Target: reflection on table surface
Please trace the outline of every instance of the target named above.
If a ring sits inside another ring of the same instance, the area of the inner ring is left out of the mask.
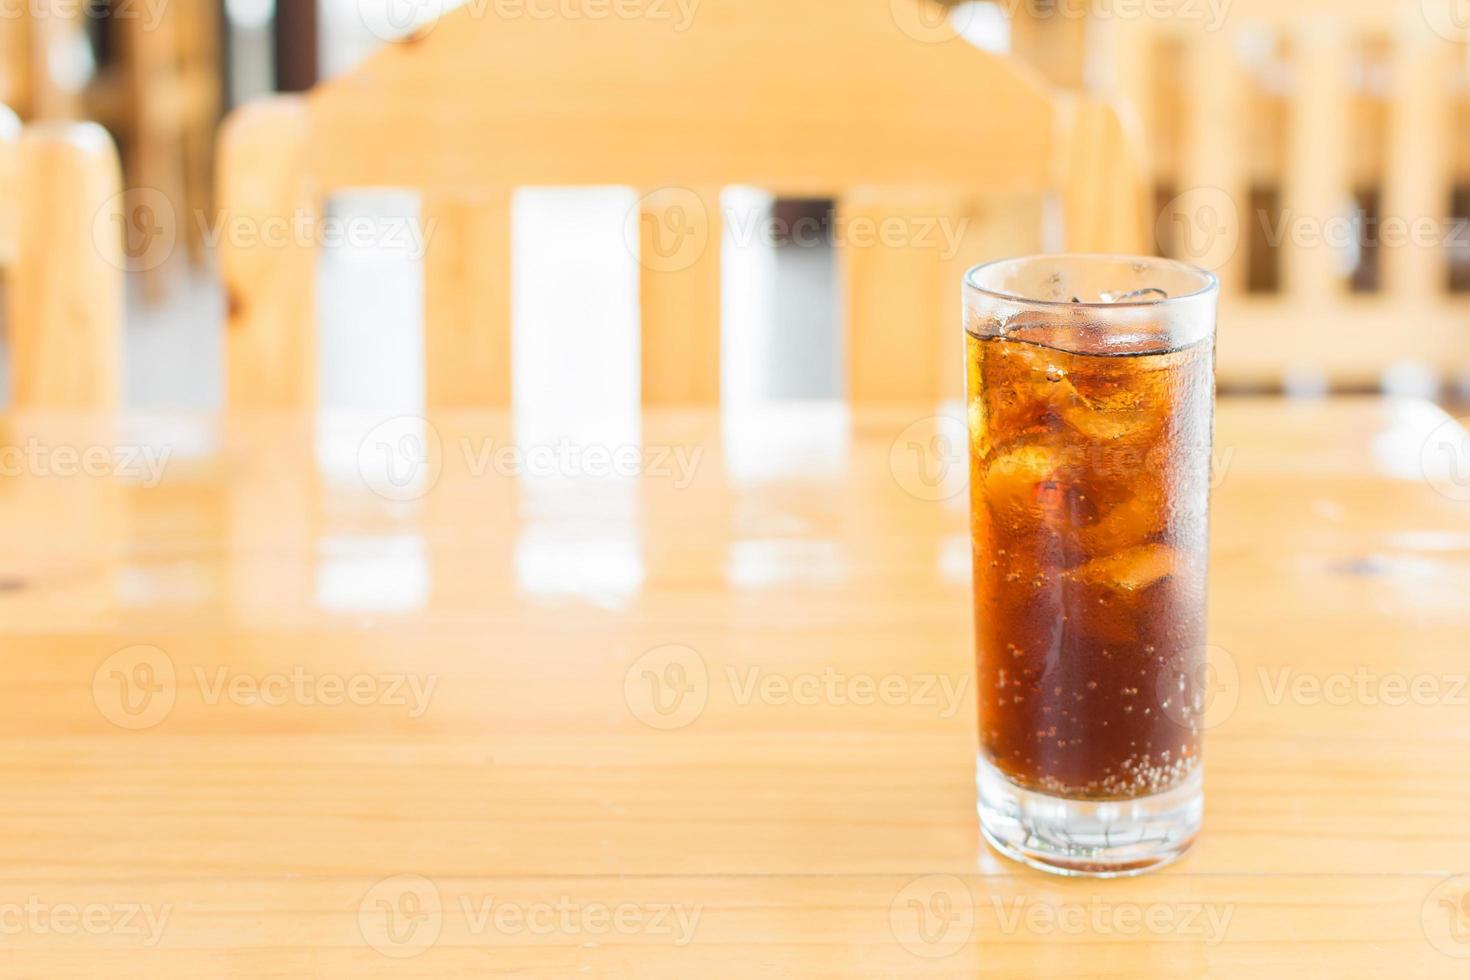
[[[753,972],[897,975],[1236,972],[1252,964],[1452,976],[1469,950],[1461,920],[1470,850],[1461,819],[1470,791],[1463,633],[1470,622],[1470,471],[1456,469],[1465,432],[1428,403],[1354,399],[1304,403],[1223,400],[1217,423],[1211,625],[1214,663],[1205,836],[1186,859],[1155,877],[1107,883],[1051,880],[997,859],[977,841],[963,423],[928,409],[846,413],[829,405],[722,419],[710,412],[651,412],[626,441],[522,440],[509,416],[7,418],[0,499],[9,532],[0,548],[0,728],[8,739],[0,910],[53,922],[59,909],[96,907],[97,930],[5,929],[19,973],[96,969],[192,977],[215,969],[440,974],[483,966],[546,973],[686,975],[759,959]]]

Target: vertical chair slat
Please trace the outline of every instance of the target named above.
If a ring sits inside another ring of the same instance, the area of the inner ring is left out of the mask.
[[[984,202],[976,199],[958,200],[949,207],[943,219],[949,223],[949,234],[954,236],[952,246],[948,246],[940,255],[940,273],[937,285],[939,314],[941,318],[939,340],[936,346],[936,397],[940,402],[963,400],[965,391],[963,326],[963,281],[966,270],[993,257],[984,231],[986,227]],[[948,320],[947,333],[943,320]]]
[[[151,202],[160,202],[150,220],[167,224],[167,231],[176,242],[186,239],[185,228],[192,224],[185,187],[183,147],[184,104],[177,69],[179,42],[177,31],[178,10],[172,4],[164,6],[156,22],[138,17],[117,18],[114,22],[124,51],[124,90],[133,109],[130,137],[125,144],[129,190],[129,214]],[[142,276],[148,298],[161,301],[176,258],[182,257],[175,251],[158,262],[147,263]]]
[[[950,314],[948,339],[954,342],[952,306],[943,299],[941,240],[936,229],[928,243],[920,240],[922,224],[945,212],[943,202],[860,192],[849,194],[838,202],[837,215],[841,278],[848,328],[849,400],[854,406],[938,401],[946,387],[939,376],[945,317]]]
[[[1058,9],[1044,8],[1032,1],[1007,5],[1011,11],[1011,49],[1028,63],[1039,69],[1051,83],[1065,88],[1080,89],[1084,86],[1087,55],[1088,32],[1095,24],[1084,18],[1069,15]]]
[[[1443,230],[1450,210],[1452,106],[1449,96],[1452,82],[1451,44],[1434,34],[1420,17],[1406,19],[1395,39],[1392,66],[1393,91],[1391,96],[1383,195],[1383,217],[1408,224],[1408,240],[1382,249],[1385,291],[1407,304],[1423,305],[1434,301],[1446,290],[1448,270]],[[1432,230],[1432,241],[1412,233],[1415,223]]]
[[[108,410],[116,407],[120,394],[123,309],[122,182],[116,149],[106,131],[94,124],[51,123],[27,127],[20,139],[20,199],[18,244],[9,294],[9,312],[14,404],[27,408]]]
[[[1146,53],[1146,76],[1151,87],[1147,99],[1148,148],[1152,175],[1160,188],[1179,187],[1181,166],[1180,154],[1187,111],[1182,87],[1176,80],[1184,78],[1189,54],[1188,37],[1179,34],[1160,31]]]
[[[180,101],[183,107],[182,141],[185,197],[192,209],[207,208],[212,198],[213,168],[213,147],[224,94],[220,71],[224,13],[223,5],[205,0],[193,0],[178,6],[176,13],[179,19],[177,28]],[[197,221],[189,220],[185,224],[190,255],[197,265],[205,259],[204,233]]]
[[[308,176],[309,114],[303,99],[287,96],[246,105],[227,121],[221,137],[218,198],[220,208],[218,250],[227,303],[228,398],[232,406],[283,409],[312,407],[316,390],[314,281],[316,256],[312,236],[298,234],[297,229],[320,218],[321,201]]]
[[[76,66],[78,57],[89,49],[86,7],[68,0],[29,0],[24,8],[30,12],[27,18],[30,33],[31,103],[26,119],[47,120],[67,120],[79,118],[82,110],[82,91],[71,78],[58,77],[57,68],[64,70]]]
[[[31,96],[31,80],[30,24],[25,16],[0,16],[0,101],[11,107],[28,108]]]
[[[1289,116],[1287,168],[1283,197],[1285,218],[1296,234],[1288,234],[1282,243],[1283,278],[1287,293],[1303,305],[1329,302],[1343,291],[1345,278],[1341,251],[1328,245],[1319,231],[1345,219],[1351,202],[1348,169],[1350,39],[1343,25],[1329,20],[1309,18],[1295,36],[1295,90]]]
[[[425,351],[427,402],[431,408],[503,407],[511,404],[512,265],[511,194],[508,190],[464,195],[425,193],[423,205],[425,312]]]
[[[963,283],[966,272],[976,265],[1017,255],[1033,254],[1045,251],[1047,243],[1043,239],[1042,200],[1032,195],[1007,198],[956,202],[946,217],[952,223],[946,233],[956,238],[941,256],[942,272],[939,281],[941,317],[938,350],[938,396],[941,401],[963,400],[965,393],[963,326]]]
[[[1116,94],[1130,105],[1138,118],[1147,143],[1146,164],[1151,185],[1159,180],[1164,154],[1153,143],[1168,132],[1159,116],[1160,102],[1158,95],[1158,65],[1165,36],[1142,23],[1121,24],[1111,17],[1091,25],[1096,64],[1096,91]]]
[[[18,243],[20,194],[20,147],[21,125],[15,113],[6,106],[0,104],[0,267],[9,267],[14,261]]]
[[[1184,82],[1187,110],[1183,128],[1179,185],[1175,189],[1188,213],[1169,216],[1182,223],[1181,257],[1209,265],[1220,278],[1222,294],[1244,292],[1247,280],[1251,214],[1246,158],[1246,76],[1235,54],[1233,34],[1223,31],[1202,36],[1190,48]]]
[[[645,405],[714,404],[719,401],[721,370],[721,246],[723,226],[719,188],[710,187],[694,189],[668,188],[646,194],[640,202],[638,242],[640,277],[642,394]]]
[[[1064,131],[1062,135],[1061,180],[1065,245],[1068,251],[1134,253],[1145,251],[1149,237],[1145,232],[1148,200],[1142,133],[1129,109],[1092,97],[1079,97],[1070,101],[1061,115]]]

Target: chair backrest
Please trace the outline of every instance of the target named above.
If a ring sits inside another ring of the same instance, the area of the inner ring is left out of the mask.
[[[30,28],[29,19],[24,16],[0,16],[0,102],[9,107],[28,105],[31,91],[31,71]]]
[[[1463,138],[1467,121],[1467,30],[1453,18],[1453,0],[1235,0],[1218,26],[1191,19],[1115,21],[1105,33],[1112,88],[1138,106],[1148,138],[1161,235],[1167,252],[1217,265],[1223,283],[1218,369],[1225,385],[1252,386],[1296,381],[1340,388],[1376,386],[1395,360],[1427,365],[1443,379],[1470,366],[1470,295],[1452,287],[1453,243],[1459,238],[1462,263],[1470,250],[1470,230],[1455,224],[1451,188],[1470,186],[1470,147]]]
[[[168,0],[164,3],[114,3],[106,10],[64,0],[28,0],[10,5],[0,20],[0,96],[27,121],[93,120],[105,126],[123,145],[129,216],[144,216],[168,241],[187,240],[193,258],[203,258],[201,223],[192,216],[207,214],[212,185],[212,156],[222,97],[219,45],[221,11],[218,0]],[[147,298],[162,299],[174,250],[136,263]],[[105,63],[94,64],[93,27],[106,30]]]
[[[77,77],[88,65],[92,55],[87,26],[92,15],[86,5],[58,0],[29,0],[8,5],[0,24],[0,98],[27,120],[71,120],[83,117],[85,78]]]
[[[212,151],[221,109],[222,77],[219,48],[220,6],[212,0],[168,0],[153,17],[117,15],[113,21],[115,66],[99,75],[92,87],[95,106],[112,105],[112,118],[102,120],[123,136],[125,176],[130,193],[129,212],[152,205],[153,218],[171,241],[187,241],[191,256],[202,259],[203,247],[198,216],[209,212],[213,172]],[[171,253],[158,264],[143,263],[144,294],[153,299],[162,298],[169,278]]]
[[[1068,246],[1098,249],[1137,248],[1144,219],[1141,175],[1123,119],[1104,103],[1056,91],[1020,62],[980,51],[954,35],[930,0],[885,0],[834,7],[777,0],[703,0],[689,24],[666,19],[674,4],[634,3],[643,16],[544,19],[497,15],[498,5],[473,2],[307,95],[246,106],[227,120],[220,147],[219,204],[234,222],[319,212],[325,195],[350,188],[394,186],[421,190],[425,220],[439,222],[424,259],[427,391],[431,407],[508,404],[510,396],[510,201],[515,187],[531,185],[625,185],[640,191],[643,398],[646,403],[710,403],[719,399],[720,188],[747,184],[785,195],[833,197],[843,218],[967,217],[1009,196],[1060,196]],[[939,246],[838,243],[845,271],[850,395],[855,402],[921,399],[958,392],[959,266],[987,245],[978,231],[952,256]],[[232,404],[299,408],[315,400],[311,249],[222,240],[220,263],[228,294],[228,374]],[[672,235],[689,248],[671,253]]]
[[[120,396],[123,309],[122,186],[116,149],[104,129],[91,123],[40,123],[23,127],[11,111],[0,106],[0,265],[6,280],[6,325],[10,351],[13,405],[18,408],[59,409],[108,409],[116,407]]]

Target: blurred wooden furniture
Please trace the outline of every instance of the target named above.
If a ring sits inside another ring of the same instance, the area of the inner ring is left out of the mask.
[[[1219,688],[1211,702],[1205,834],[1187,858],[1154,877],[1108,882],[1051,879],[997,858],[977,837],[967,516],[960,502],[932,501],[908,454],[893,450],[933,408],[860,410],[836,464],[750,481],[740,460],[781,454],[800,419],[738,433],[710,411],[649,411],[643,443],[699,458],[688,482],[652,470],[622,486],[595,479],[553,489],[472,468],[478,447],[514,444],[509,413],[452,413],[427,430],[442,449],[415,500],[384,500],[366,489],[356,467],[374,421],[332,428],[310,414],[3,421],[6,443],[135,448],[107,477],[9,476],[0,486],[9,531],[0,542],[0,733],[8,750],[0,760],[0,907],[7,911],[3,972],[18,976],[465,976],[486,968],[523,976],[1178,976],[1463,977],[1470,936],[1454,936],[1470,863],[1466,629],[1465,505],[1383,466],[1382,446],[1416,455],[1444,416],[1426,404],[1366,400],[1224,401],[1219,408],[1211,615]],[[626,560],[544,532],[568,524],[625,533]],[[94,907],[102,928],[48,929],[69,909]]]
[[[85,14],[81,5],[52,0],[17,5],[16,15],[0,22],[0,40],[6,57],[0,77],[0,95],[27,120],[95,120],[112,131],[122,148],[130,218],[159,227],[169,240],[183,246],[135,263],[144,274],[148,295],[161,296],[175,254],[203,259],[205,219],[211,219],[213,148],[222,103],[220,55],[220,6],[216,0],[169,0],[165,3],[114,2],[105,16]],[[93,37],[103,39],[101,61],[97,60]]]
[[[1221,381],[1246,385],[1296,380],[1339,387],[1376,386],[1385,369],[1399,362],[1420,363],[1442,380],[1470,369],[1470,298],[1464,273],[1470,260],[1470,227],[1454,223],[1470,217],[1470,126],[1470,31],[1454,20],[1451,0],[1332,3],[1243,0],[1230,4],[1218,31],[1199,18],[1113,20],[1100,60],[1111,66],[1111,87],[1138,105],[1150,143],[1151,180],[1159,202],[1159,236],[1166,252],[1218,266],[1225,291],[1219,347]],[[1451,258],[1462,270],[1452,291]]]
[[[0,17],[0,103],[9,106],[28,106],[30,97],[30,27],[28,18],[18,17]]]
[[[77,119],[82,112],[83,90],[94,69],[86,12],[83,5],[59,0],[30,0],[10,5],[0,19],[0,49],[5,55],[0,61],[0,98],[25,119]]]
[[[843,223],[875,230],[865,245],[854,234],[843,241],[851,397],[858,403],[958,396],[961,385],[958,284],[967,263],[1042,245],[1042,198],[1061,196],[1065,243],[1079,249],[1135,249],[1143,240],[1142,188],[1121,120],[1104,102],[1052,89],[1018,61],[981,52],[954,35],[927,0],[858,5],[842,14],[777,0],[706,0],[687,26],[663,18],[499,18],[465,7],[305,96],[243,107],[222,134],[219,195],[223,209],[258,220],[320,213],[325,195],[360,186],[405,186],[424,192],[424,221],[438,221],[425,266],[428,392],[434,406],[501,405],[510,400],[510,200],[517,185],[620,184],[646,192],[634,237],[642,260],[643,389],[646,403],[713,403],[719,394],[721,187],[750,184],[782,195],[834,197]],[[314,402],[312,249],[222,243],[221,264],[229,299],[229,399],[239,405],[300,407]],[[940,221],[966,232],[954,250],[944,248]]]
[[[197,262],[204,256],[206,226],[214,219],[212,208],[214,146],[223,105],[220,29],[221,5],[215,0],[171,0],[162,8],[156,25],[136,18],[114,18],[119,51],[115,64],[104,67],[103,84],[111,71],[117,80],[107,87],[124,94],[111,119],[126,150],[124,164],[130,188],[150,189],[171,203],[177,239]]]
[[[0,106],[0,268],[5,280],[6,322],[13,401],[19,407],[63,409],[116,408],[120,394],[123,309],[122,186],[116,150],[106,131],[92,123],[39,123],[23,126],[11,111]]]

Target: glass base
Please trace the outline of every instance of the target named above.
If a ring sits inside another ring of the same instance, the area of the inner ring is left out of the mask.
[[[982,756],[977,761],[978,808],[982,834],[1002,854],[1045,872],[1069,876],[1117,877],[1141,874],[1171,862],[1187,851],[1199,832],[1203,814],[1203,768],[1198,766],[1182,784],[1164,793],[1132,800],[1096,801],[1067,799],[1027,790],[1012,782]]]

